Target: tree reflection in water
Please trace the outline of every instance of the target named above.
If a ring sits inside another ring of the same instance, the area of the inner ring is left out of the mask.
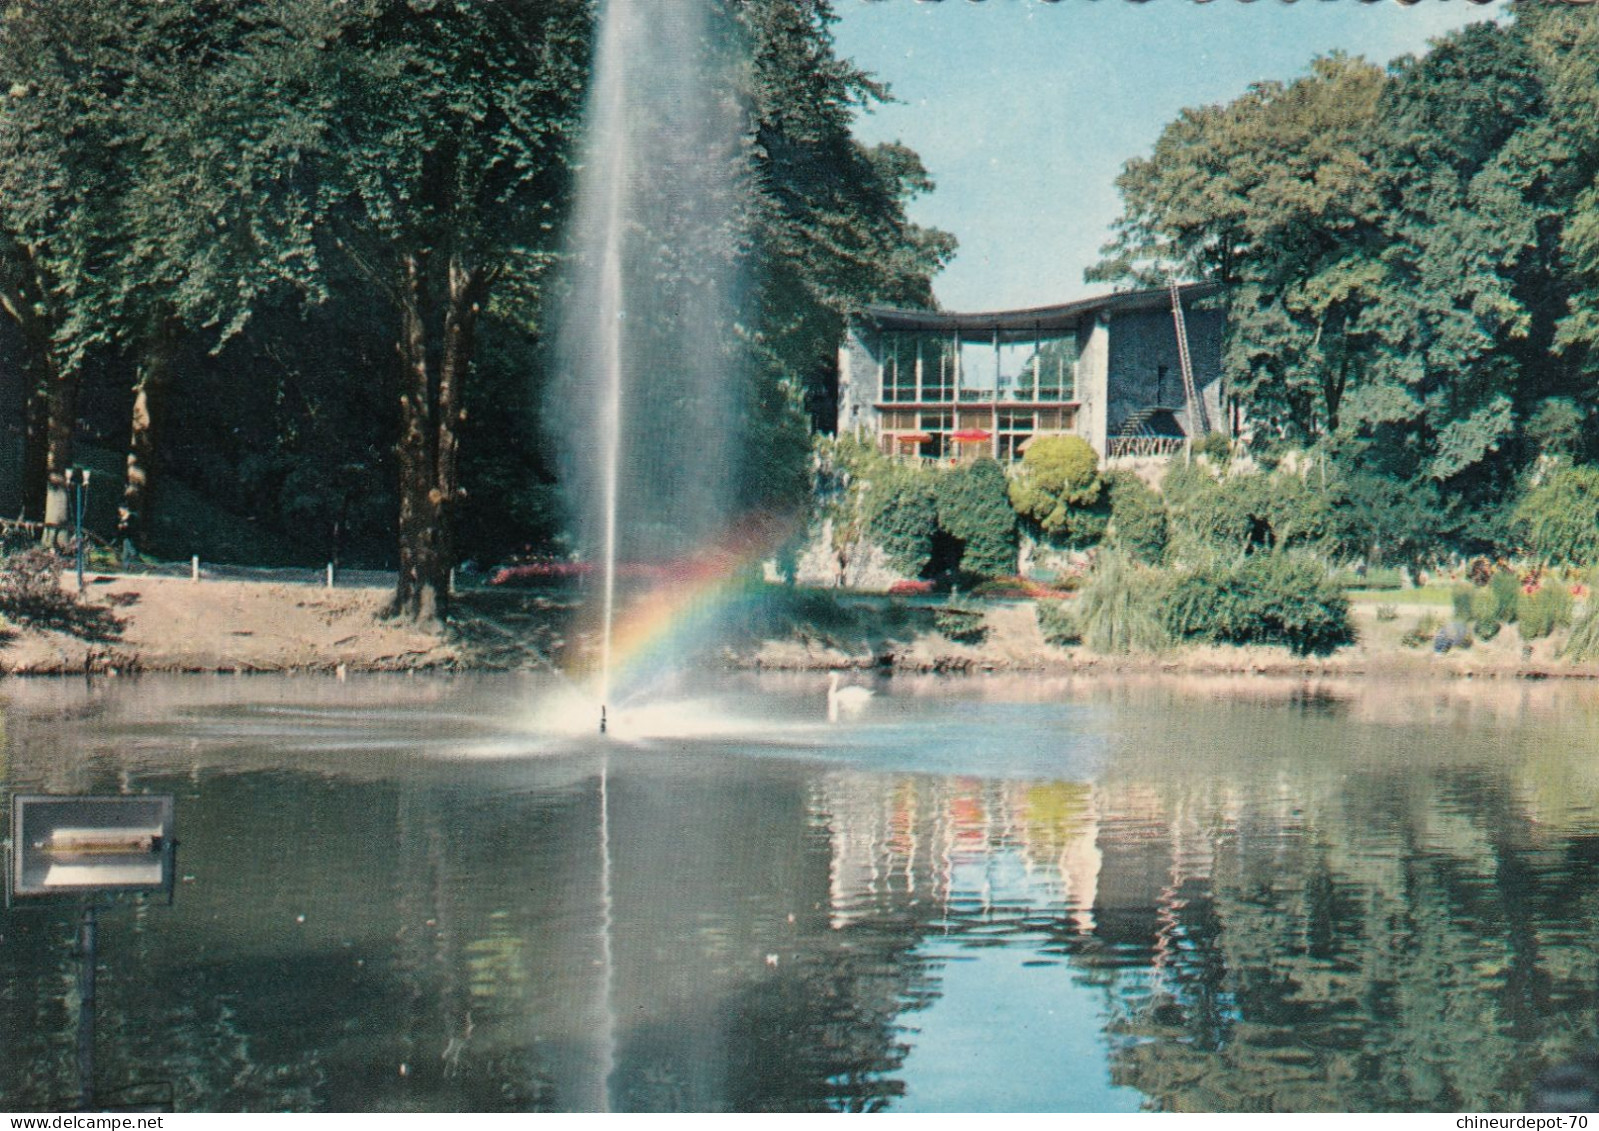
[[[604,762],[593,747],[465,762],[442,756],[503,727],[502,686],[466,681],[416,704],[417,683],[374,684],[359,705],[287,683],[251,683],[247,696],[149,680],[136,692],[14,691],[6,709],[7,787],[67,791],[163,789],[179,794],[182,884],[176,906],[123,910],[102,918],[101,1091],[152,1080],[170,1081],[179,1110],[866,1110],[933,1103],[933,1072],[961,1074],[966,1101],[1010,1107],[1038,1032],[1007,1028],[1005,1009],[1033,1003],[1062,1028],[1090,1022],[1094,1057],[1063,1061],[1028,1102],[1065,1107],[1135,1103],[1176,1110],[1472,1110],[1522,1106],[1532,1077],[1594,1041],[1599,772],[1588,755],[1592,694],[1423,691],[1402,702],[1327,689],[1214,697],[1215,686],[1168,683],[1042,684],[989,701],[907,682],[882,695],[871,747],[789,753],[665,742]],[[41,1107],[74,1093],[68,914],[8,913],[0,930],[0,1107]],[[995,1007],[995,1023],[968,1047],[956,996],[975,994]],[[1048,777],[1049,751],[1093,743],[1093,771]],[[922,750],[930,768],[882,761],[900,748]],[[756,685],[779,700],[788,684]]]

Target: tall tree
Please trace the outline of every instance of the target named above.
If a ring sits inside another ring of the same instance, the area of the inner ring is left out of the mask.
[[[113,256],[108,234],[120,186],[120,166],[130,142],[119,127],[117,102],[128,81],[128,56],[121,46],[123,6],[107,0],[70,5],[54,0],[24,0],[0,12],[0,273],[0,308],[19,328],[24,345],[27,412],[24,482],[24,513],[44,520],[49,538],[58,535],[68,521],[67,472],[71,468],[81,366],[88,351],[105,338],[100,274]]]
[[[747,30],[753,64],[748,82],[753,124],[754,181],[756,188],[752,313],[763,355],[791,388],[804,391],[813,408],[823,399],[845,320],[869,303],[925,308],[933,305],[931,279],[955,253],[955,237],[939,230],[922,228],[908,219],[907,203],[935,186],[917,154],[899,143],[864,146],[852,134],[853,118],[890,99],[889,90],[836,53],[831,29],[838,19],[829,0],[766,1],[735,6]]]
[[[1104,260],[1089,272],[1090,279],[1130,279],[1153,284],[1166,274],[1220,280],[1227,288],[1230,330],[1226,363],[1229,392],[1245,401],[1256,428],[1302,440],[1337,427],[1344,396],[1370,330],[1359,315],[1376,275],[1369,259],[1380,203],[1374,172],[1373,118],[1384,80],[1381,70],[1361,60],[1334,56],[1316,60],[1309,75],[1287,84],[1259,83],[1231,104],[1186,111],[1162,133],[1150,158],[1131,161],[1117,181],[1126,206]]]
[[[1580,238],[1582,209],[1571,210],[1573,157],[1582,149],[1545,90],[1549,59],[1581,53],[1552,32],[1575,27],[1565,17],[1521,10],[1515,23],[1473,25],[1435,43],[1426,56],[1398,61],[1386,75],[1366,63],[1336,57],[1317,61],[1310,75],[1285,86],[1266,83],[1225,107],[1186,112],[1162,137],[1151,157],[1130,163],[1120,182],[1127,208],[1098,276],[1135,277],[1155,262],[1226,283],[1230,315],[1224,366],[1230,392],[1244,402],[1258,437],[1308,443],[1339,438],[1328,453],[1360,461],[1359,471],[1406,481],[1423,478],[1479,505],[1503,496],[1534,451],[1532,420],[1553,404],[1586,416],[1594,402],[1572,361],[1555,356],[1556,327],[1571,288],[1560,260],[1563,228],[1568,256]],[[1570,341],[1582,339],[1577,314],[1567,321]]]
[[[449,574],[454,562],[453,514],[461,497],[459,439],[479,320],[497,285],[510,274],[539,275],[551,261],[553,233],[568,178],[567,155],[585,82],[590,32],[588,6],[553,0],[478,5],[464,0],[365,0],[333,6],[328,0],[302,0],[337,17],[325,60],[304,60],[322,73],[328,129],[317,157],[325,214],[339,248],[393,309],[400,375],[399,498],[399,579],[392,609],[398,615],[432,622],[447,612]]]

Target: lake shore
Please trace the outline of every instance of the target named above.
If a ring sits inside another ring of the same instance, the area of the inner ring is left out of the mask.
[[[86,602],[113,615],[118,628],[105,639],[88,639],[65,632],[13,625],[0,629],[0,675],[132,674],[138,672],[274,672],[497,671],[579,665],[591,643],[567,628],[576,603],[511,591],[475,590],[462,596],[449,629],[437,634],[381,615],[392,592],[386,588],[328,588],[271,582],[102,575],[89,579]],[[1351,613],[1358,641],[1327,656],[1298,657],[1279,647],[1184,646],[1157,655],[1101,656],[1081,646],[1052,647],[1039,632],[1031,601],[994,602],[987,611],[987,637],[981,645],[959,645],[926,627],[902,626],[849,639],[796,624],[751,626],[697,661],[736,669],[810,671],[848,668],[914,672],[972,673],[1269,675],[1309,678],[1599,679],[1599,664],[1572,664],[1558,658],[1558,636],[1525,643],[1511,626],[1494,638],[1443,654],[1402,644],[1403,633],[1432,609],[1395,603],[1380,618],[1376,606],[1355,604]],[[845,597],[869,607],[871,598]]]

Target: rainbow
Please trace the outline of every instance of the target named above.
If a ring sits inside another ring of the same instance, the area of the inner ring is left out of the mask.
[[[789,535],[792,524],[761,515],[735,523],[733,533],[690,557],[650,566],[618,569],[623,583],[631,576],[645,581],[644,587],[618,603],[611,639],[611,686],[623,687],[642,670],[664,663],[675,649],[716,625],[719,614],[749,597],[760,566]]]

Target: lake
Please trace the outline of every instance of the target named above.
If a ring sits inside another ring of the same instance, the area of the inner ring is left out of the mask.
[[[1529,682],[1321,683],[1244,678],[855,678],[877,692],[863,711],[829,722],[821,675],[722,675],[616,707],[605,738],[551,677],[177,677],[0,683],[6,791],[175,793],[181,879],[174,899],[101,912],[97,1089],[105,1103],[170,1102],[179,1111],[334,1110],[1482,1110],[1524,1107],[1531,1078],[1599,1037],[1599,687]],[[74,911],[21,905],[0,916],[0,1110],[64,1108],[76,1097]]]

